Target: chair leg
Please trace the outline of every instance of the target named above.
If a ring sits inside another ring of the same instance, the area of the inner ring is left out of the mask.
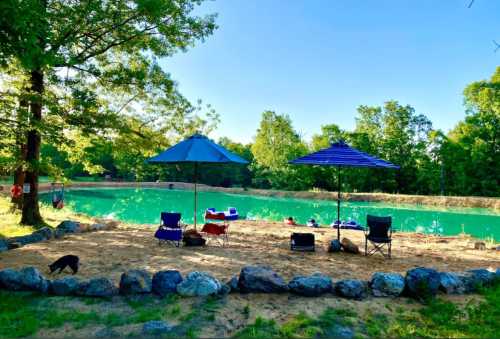
[[[367,252],[368,246],[368,241],[366,237],[365,238],[365,256],[369,255],[368,254]]]

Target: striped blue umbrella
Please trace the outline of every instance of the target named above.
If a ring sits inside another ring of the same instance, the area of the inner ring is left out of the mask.
[[[204,163],[215,164],[217,163],[222,164],[231,163],[246,164],[249,162],[221,146],[213,142],[205,136],[199,134],[195,134],[190,137],[169,148],[161,153],[147,160],[149,163],[160,164],[169,164],[192,163],[194,167],[194,226],[196,230],[197,218],[196,212],[197,208],[197,190],[198,168],[199,164]]]
[[[338,170],[337,214],[338,228],[338,238],[340,241],[340,202],[341,180],[340,171],[341,167],[355,167],[378,168],[398,169],[400,167],[389,162],[373,156],[349,146],[349,145],[342,141],[338,142],[333,144],[329,147],[296,159],[291,161],[290,164],[302,165],[336,166]]]

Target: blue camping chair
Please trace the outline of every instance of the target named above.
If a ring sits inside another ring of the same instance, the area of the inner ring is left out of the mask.
[[[173,244],[178,248],[182,239],[183,233],[183,224],[180,222],[181,218],[181,213],[175,213],[161,212],[160,225],[154,236],[159,240],[159,244],[165,243],[169,243]]]

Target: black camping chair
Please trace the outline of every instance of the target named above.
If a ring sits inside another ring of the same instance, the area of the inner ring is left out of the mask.
[[[392,232],[392,217],[382,217],[367,215],[367,225],[368,231],[369,232],[365,231],[365,256],[371,255],[377,252],[381,253],[385,257],[391,258]],[[369,242],[375,247],[369,251],[368,251],[368,242]],[[386,245],[388,250],[387,255],[383,250]]]
[[[315,250],[315,238],[313,233],[292,233],[290,242],[291,250],[293,251],[314,252]]]

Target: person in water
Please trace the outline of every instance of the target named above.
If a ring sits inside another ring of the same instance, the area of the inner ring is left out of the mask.
[[[307,223],[307,226],[312,227],[317,227],[315,228],[319,227],[319,224],[314,220],[316,219],[311,218]]]
[[[291,217],[289,217],[285,219],[285,223],[288,225],[296,225],[296,223],[294,219],[292,218],[294,217],[289,216]]]

